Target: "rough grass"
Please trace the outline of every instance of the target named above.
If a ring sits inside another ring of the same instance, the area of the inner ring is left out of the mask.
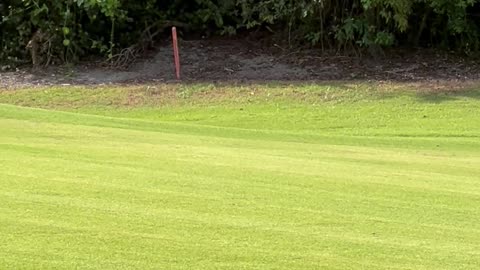
[[[480,90],[433,92],[403,86],[363,84],[338,85],[256,85],[248,86],[178,85],[120,88],[53,88],[0,91],[0,155],[0,265],[7,269],[403,269],[476,269],[480,261]]]

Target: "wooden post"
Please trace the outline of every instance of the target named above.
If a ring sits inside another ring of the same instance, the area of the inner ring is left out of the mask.
[[[180,60],[178,43],[177,32],[176,27],[172,27],[172,32],[173,48],[174,54],[175,68],[175,72],[177,80],[179,80],[181,79]]]

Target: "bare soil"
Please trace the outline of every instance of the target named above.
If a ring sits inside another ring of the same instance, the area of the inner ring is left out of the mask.
[[[333,53],[323,55],[317,50],[290,51],[275,45],[267,47],[236,39],[238,40],[209,40],[181,41],[182,81],[189,82],[303,82],[359,80],[418,82],[455,85],[480,80],[480,65],[477,61],[449,53],[423,49],[415,50],[396,50],[388,53],[386,57],[375,58],[367,56],[340,56]],[[81,64],[75,67],[51,67],[35,71],[28,67],[6,72],[0,72],[0,89],[54,85],[93,85],[171,82],[175,81],[172,50],[170,43],[166,41],[159,45],[156,51],[137,61],[127,70],[118,70],[102,67],[97,63]]]

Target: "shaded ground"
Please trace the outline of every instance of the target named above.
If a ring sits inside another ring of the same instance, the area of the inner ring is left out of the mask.
[[[217,40],[213,41],[199,40],[201,41],[181,41],[182,75],[184,81],[206,81],[210,82],[229,81],[314,81],[337,80],[387,80],[412,82],[423,81],[456,83],[480,79],[480,65],[473,60],[463,58],[450,54],[427,50],[409,51],[396,51],[383,58],[375,59],[368,57],[322,56],[319,51],[309,50],[298,52],[291,52],[276,46],[266,48],[244,41]],[[170,42],[166,42],[159,46],[157,52],[136,62],[127,70],[116,70],[98,67],[98,65],[81,65],[75,68],[54,67],[34,72],[27,68],[11,72],[0,73],[0,88],[12,88],[30,86],[71,84],[111,84],[173,81],[175,79]]]

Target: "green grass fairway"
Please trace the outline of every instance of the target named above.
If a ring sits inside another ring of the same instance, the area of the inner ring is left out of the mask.
[[[258,86],[162,85],[151,87],[109,88],[58,88],[0,91],[0,269],[380,269],[480,269],[480,90],[435,93],[391,85],[337,85],[330,86],[301,85],[295,86],[269,85]]]

